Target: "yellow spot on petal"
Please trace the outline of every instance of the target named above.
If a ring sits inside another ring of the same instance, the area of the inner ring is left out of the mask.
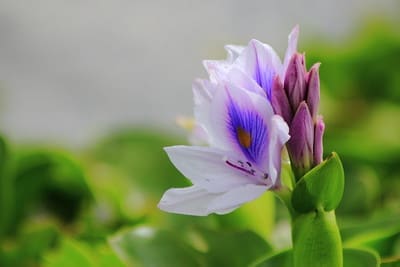
[[[249,148],[251,145],[251,137],[250,133],[249,133],[242,128],[240,127],[238,127],[236,133],[237,133],[237,137],[239,142],[241,146],[245,148]]]

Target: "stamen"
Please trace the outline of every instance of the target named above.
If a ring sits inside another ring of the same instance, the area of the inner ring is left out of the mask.
[[[226,159],[225,163],[234,168],[244,172],[250,175],[254,175],[253,176],[255,175],[255,171],[253,170],[248,170],[243,167],[239,166],[236,165],[227,160]]]
[[[248,165],[245,165],[243,161],[239,160],[234,160],[232,161],[225,157],[224,160],[227,165],[235,169],[243,172],[256,178],[260,182],[264,184],[266,183],[269,177],[268,173],[265,173],[260,171],[255,168],[253,168],[251,163],[248,161],[244,162]]]

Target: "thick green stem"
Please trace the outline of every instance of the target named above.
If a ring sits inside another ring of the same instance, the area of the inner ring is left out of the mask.
[[[343,263],[342,244],[338,226],[337,225],[334,211],[327,212],[320,210],[298,215],[293,218],[292,225],[293,255],[294,267],[342,267]]]

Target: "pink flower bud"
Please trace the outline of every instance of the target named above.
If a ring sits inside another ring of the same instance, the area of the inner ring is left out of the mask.
[[[273,107],[275,113],[283,117],[284,120],[288,123],[290,123],[292,119],[293,115],[291,107],[288,101],[288,100],[287,96],[280,79],[277,75],[273,81],[272,92],[271,103]]]
[[[323,121],[322,116],[317,116],[317,120],[315,125],[314,138],[314,165],[317,165],[321,163],[323,159],[323,137],[325,126],[324,122]]]
[[[302,101],[299,106],[296,113],[290,126],[289,133],[291,137],[288,143],[288,149],[292,164],[297,177],[303,176],[313,165],[314,131],[314,127],[312,118],[308,107],[305,101]]]
[[[284,86],[287,95],[289,100],[290,105],[291,105],[293,110],[296,110],[299,105],[301,101],[305,100],[307,87],[306,82],[306,72],[304,55],[299,53],[295,53],[292,57],[289,63],[288,68],[285,75]]]
[[[316,120],[318,112],[320,99],[320,86],[319,73],[319,69],[320,63],[317,63],[313,65],[313,66],[310,70],[308,76],[308,82],[307,103],[310,110],[311,115],[314,121]]]

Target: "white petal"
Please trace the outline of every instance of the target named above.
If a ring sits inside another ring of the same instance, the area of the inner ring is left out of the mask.
[[[209,135],[207,131],[203,125],[196,123],[194,127],[194,128],[189,136],[188,140],[190,144],[200,146],[209,145],[210,143],[209,139]]]
[[[185,146],[174,146],[172,147],[166,147],[165,149],[171,161],[184,176],[191,180],[194,185],[204,188],[213,193],[224,192],[241,185],[252,183],[257,182],[248,177],[243,173],[235,169],[228,166],[225,161],[227,157],[232,157],[232,155],[217,149],[207,147]]]
[[[229,212],[239,207],[244,203],[248,202],[257,198],[269,188],[267,186],[261,185],[248,184],[248,185],[243,186],[233,189],[229,191],[224,194],[217,197],[210,203],[207,210],[211,213],[224,214]]]
[[[225,48],[228,53],[227,59],[225,60],[205,60],[204,59],[203,64],[206,70],[209,75],[210,81],[214,82],[212,83],[217,83],[222,80],[225,79],[226,74],[228,73],[233,65],[234,62],[242,52],[244,49],[244,47],[235,45],[226,45]]]
[[[233,84],[244,89],[257,94],[265,98],[267,97],[265,92],[256,81],[247,74],[242,70],[236,67],[232,67],[230,71],[226,74],[226,81],[228,81]]]
[[[204,59],[203,64],[209,76],[210,81],[214,83],[217,83],[222,80],[225,79],[226,73],[228,73],[232,66],[232,63],[225,60],[205,60]]]
[[[289,62],[293,55],[293,54],[297,52],[297,48],[299,32],[299,27],[297,24],[292,30],[288,38],[288,46],[285,55],[282,72],[280,76],[282,82],[284,82],[285,75]]]
[[[228,56],[226,61],[231,63],[243,52],[244,48],[243,46],[233,45],[227,45],[224,47],[227,52],[228,52]]]
[[[210,107],[213,96],[215,93],[216,88],[214,84],[207,80],[198,79],[193,82],[192,88],[194,97],[194,102],[195,104],[194,109],[194,113],[196,124],[195,130],[192,135],[190,140],[195,142],[192,144],[210,144],[210,137],[207,130],[210,126],[209,114],[210,112]]]
[[[192,187],[180,188],[173,188],[168,190],[164,194],[158,205],[158,207],[162,210],[173,213],[190,215],[205,216],[211,213],[208,208],[209,204],[217,198],[221,194],[215,193],[211,193],[204,189],[196,186],[190,186]]]
[[[281,61],[279,57],[272,47],[257,40],[253,39],[244,50],[237,59],[234,64],[240,68],[244,71],[254,79],[256,74],[258,73],[262,76],[261,79],[265,79],[268,75],[272,74],[272,79],[274,75],[271,73],[277,74],[281,73],[282,69],[282,65]]]
[[[197,79],[192,83],[192,88],[194,96],[194,102],[197,106],[198,105],[205,103],[210,102],[215,91],[216,90],[215,85],[211,84],[208,80],[201,79]]]

